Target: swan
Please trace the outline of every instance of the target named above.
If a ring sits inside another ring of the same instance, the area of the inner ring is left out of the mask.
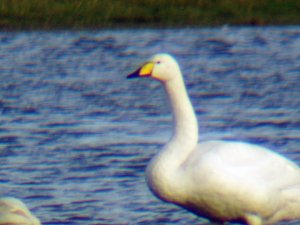
[[[126,78],[143,77],[151,77],[161,82],[169,99],[173,117],[173,133],[170,139],[159,152],[152,159],[146,169],[146,181],[151,191],[160,199],[180,206],[202,217],[209,219],[212,223],[223,224],[227,222],[238,222],[249,225],[268,225],[283,221],[292,221],[300,219],[300,168],[295,163],[268,149],[250,143],[218,140],[207,141],[198,143],[198,126],[196,116],[188,95],[179,66],[174,58],[168,54],[157,54]]]
[[[31,213],[26,206],[21,200],[11,197],[3,197],[1,198],[0,199],[0,225],[39,225],[41,224],[38,218],[31,214]]]

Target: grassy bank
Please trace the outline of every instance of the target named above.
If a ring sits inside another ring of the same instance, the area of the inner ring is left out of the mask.
[[[300,24],[300,4],[299,0],[0,0],[0,29],[49,29],[72,28],[92,28],[138,26],[136,27],[153,26],[206,26],[227,24],[238,25],[248,24],[259,25],[271,25]]]

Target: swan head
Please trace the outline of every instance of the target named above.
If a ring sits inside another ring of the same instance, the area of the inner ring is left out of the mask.
[[[151,77],[162,82],[167,82],[177,77],[180,77],[181,75],[180,69],[176,61],[172,56],[168,54],[163,53],[161,54],[157,54],[155,55],[134,72],[128,75],[127,78],[144,77]]]

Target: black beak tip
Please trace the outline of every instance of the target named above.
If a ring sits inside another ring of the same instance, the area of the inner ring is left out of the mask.
[[[130,79],[139,77],[139,70],[136,71],[132,73],[127,76],[127,79]]]

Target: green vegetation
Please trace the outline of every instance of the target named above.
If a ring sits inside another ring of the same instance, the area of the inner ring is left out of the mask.
[[[300,24],[300,0],[0,0],[0,29],[36,29],[87,28],[122,27],[130,26],[133,27],[146,27],[153,26],[157,27],[188,26],[206,26],[228,24],[237,25],[250,24],[255,25],[284,24]]]

